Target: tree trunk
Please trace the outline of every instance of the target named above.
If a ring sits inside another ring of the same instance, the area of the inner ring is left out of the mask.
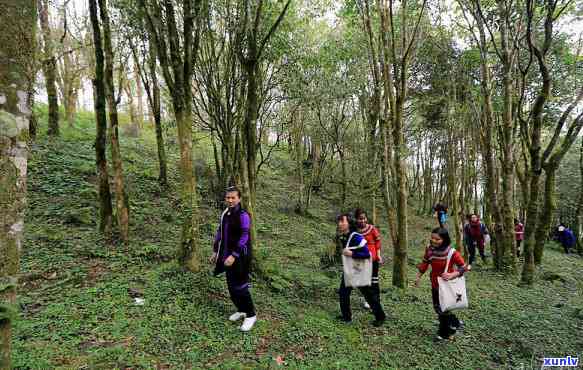
[[[397,226],[394,202],[391,201],[391,193],[389,179],[392,178],[391,174],[392,152],[391,141],[389,134],[389,129],[387,123],[384,119],[380,119],[380,125],[383,143],[383,151],[381,171],[382,177],[382,193],[385,207],[387,214],[387,221],[389,225],[389,233],[391,237],[392,245],[396,245],[398,240],[397,235]]]
[[[166,84],[171,93],[173,109],[177,125],[178,137],[180,150],[181,194],[180,210],[182,226],[181,240],[177,256],[178,262],[185,268],[193,272],[199,272],[202,266],[202,260],[200,248],[196,248],[198,232],[198,199],[196,189],[196,178],[193,170],[192,125],[193,118],[192,111],[192,78],[194,57],[198,51],[200,32],[199,28],[201,0],[185,0],[181,2],[183,8],[176,12],[173,1],[165,1],[163,7],[148,6],[145,0],[140,0],[139,3],[142,10],[149,36],[149,41],[156,44],[156,54],[160,64]],[[181,13],[183,20],[182,35],[179,35],[179,29],[177,23],[177,13]],[[163,27],[159,22],[163,16],[166,21]]]
[[[37,12],[34,1],[5,0],[0,2],[0,216],[0,369],[11,369],[11,361],[12,321],[17,318],[16,296],[24,227],[24,215],[26,207],[26,192],[29,118],[31,113],[29,97],[35,74],[33,63],[35,52],[35,39]]]
[[[252,62],[247,62],[244,66],[247,84],[246,91],[245,114],[243,125],[243,141],[245,150],[246,164],[247,168],[245,171],[247,178],[245,187],[248,192],[243,194],[243,205],[248,212],[253,222],[250,229],[250,238],[251,244],[255,247],[259,246],[257,242],[255,209],[256,205],[256,166],[257,144],[257,120],[258,110],[257,81],[258,65],[256,59]],[[257,45],[250,45],[250,50],[254,50]],[[256,257],[254,262],[258,265],[258,261]],[[256,55],[256,51],[252,51],[252,55]]]
[[[296,206],[296,211],[300,214],[304,214],[304,195],[305,189],[303,163],[303,154],[304,152],[302,146],[303,129],[302,128],[303,124],[302,119],[303,119],[301,110],[299,107],[296,112],[292,114],[292,120],[290,130],[290,134],[292,138],[293,148],[293,158],[295,162],[296,172],[299,188],[297,192],[298,196]]]
[[[556,209],[555,190],[556,168],[545,168],[545,183],[544,202],[540,214],[535,237],[536,242],[534,248],[534,261],[537,266],[541,264],[543,256],[544,246],[548,238],[548,233],[551,228],[551,226],[553,219],[552,217]]]
[[[508,23],[507,4],[503,1],[497,1],[498,10],[500,14],[499,26],[500,30],[500,40],[502,53],[503,75],[503,110],[502,114],[501,143],[503,163],[502,164],[502,190],[501,194],[502,202],[502,207],[499,220],[502,224],[501,233],[502,238],[497,243],[498,253],[502,253],[499,259],[501,263],[500,269],[505,272],[516,272],[516,249],[514,229],[514,215],[513,198],[514,176],[514,137],[513,133],[514,129],[514,121],[512,116],[513,106],[513,99],[515,95],[512,78],[512,73],[514,61],[513,46],[510,42]]]
[[[449,229],[453,229],[457,248],[461,251],[463,247],[462,242],[462,235],[459,226],[458,213],[459,211],[457,193],[457,163],[455,151],[457,151],[457,141],[454,135],[450,133],[449,141],[447,148],[448,161],[447,165],[448,171],[448,194],[450,195],[449,206],[451,220]],[[453,133],[453,129],[450,127],[451,132]]]
[[[134,97],[134,92],[132,91],[131,80],[127,79],[125,82],[125,90],[128,101],[127,104],[130,117],[130,126],[132,134],[139,136],[140,128],[140,124],[138,121],[138,116],[135,102]],[[127,72],[121,69],[120,73],[124,74]],[[120,85],[120,89],[122,88]]]
[[[146,89],[149,99],[151,111],[152,111],[156,135],[157,150],[159,163],[159,183],[162,189],[166,188],[168,184],[167,177],[167,162],[164,142],[161,118],[161,106],[160,89],[156,69],[156,50],[153,42],[149,42],[149,50],[148,66],[151,83],[151,93]]]
[[[48,0],[39,0],[40,22],[43,36],[44,46],[44,55],[43,70],[45,78],[48,101],[48,129],[47,134],[50,136],[59,136],[59,112],[56,81],[56,61],[52,45],[52,39],[48,16]]]
[[[341,207],[344,211],[344,209],[346,205],[347,191],[347,175],[346,162],[344,153],[343,149],[338,150],[341,164],[341,173],[342,177],[341,182]]]
[[[580,173],[579,196],[579,200],[577,209],[575,229],[574,231],[577,239],[577,250],[579,254],[583,256],[583,139],[580,139],[580,161],[579,165]]]
[[[136,115],[137,113],[137,122],[140,132],[143,128],[144,116],[143,93],[143,87],[141,81],[139,77],[138,66],[135,66],[134,74],[135,76],[136,90],[137,110]]]
[[[125,187],[123,173],[122,160],[119,141],[117,105],[113,75],[114,59],[111,36],[110,23],[107,6],[107,0],[99,0],[99,6],[100,14],[103,30],[103,44],[105,55],[105,92],[109,114],[111,152],[114,171],[114,181],[116,192],[116,213],[119,231],[122,242],[129,243],[129,204]]]
[[[30,109],[31,111],[30,115],[29,134],[29,140],[32,142],[36,141],[37,132],[38,128],[38,121],[34,112],[35,101],[34,88],[33,86],[30,86],[28,90],[28,98],[27,98],[30,105]]]
[[[96,0],[89,0],[89,7],[93,33],[95,56],[95,77],[93,82],[94,107],[96,118],[96,140],[95,144],[96,156],[96,162],[98,177],[98,188],[100,211],[99,231],[104,234],[107,240],[111,240],[113,217],[112,203],[109,182],[108,169],[106,155],[107,119],[106,118],[106,103],[104,77],[104,57],[101,36],[101,32],[98,17]]]
[[[63,56],[63,69],[62,73],[63,87],[63,104],[65,108],[66,119],[69,127],[73,127],[74,125],[75,117],[77,109],[77,103],[78,93],[80,86],[80,77],[77,72],[73,71],[74,66],[69,52],[65,52]],[[67,47],[71,47],[70,43],[66,42]],[[68,40],[68,37],[64,40]]]
[[[198,209],[198,199],[196,191],[196,179],[193,170],[192,127],[192,123],[191,102],[189,101],[183,105],[183,110],[175,110],[175,115],[177,120],[179,141],[181,154],[180,163],[180,167],[182,175],[182,206],[181,213],[183,216],[183,226],[182,231],[181,246],[178,257],[180,264],[193,272],[200,271],[202,260],[200,248],[195,248],[195,236],[198,235],[198,223],[197,219]]]
[[[405,161],[406,157],[406,144],[403,132],[403,102],[401,99],[407,94],[403,92],[401,97],[398,99],[396,112],[393,112],[394,116],[393,131],[395,150],[394,163],[397,182],[397,242],[394,246],[393,275],[392,281],[393,285],[402,288],[406,288],[407,284],[407,260],[408,232],[407,228],[408,218],[407,202],[408,198],[407,188],[406,167]]]
[[[523,243],[524,247],[524,263],[521,278],[521,282],[528,285],[532,284],[534,278],[535,266],[534,260],[535,238],[535,232],[539,223],[539,213],[538,200],[539,194],[540,172],[541,171],[539,154],[537,152],[531,159],[532,168],[530,178],[531,179],[530,188],[529,204],[527,210],[527,221],[525,225],[525,239]],[[530,151],[537,151],[534,149]]]

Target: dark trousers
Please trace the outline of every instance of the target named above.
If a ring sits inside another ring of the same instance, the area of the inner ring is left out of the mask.
[[[483,240],[472,241],[470,242],[468,247],[469,255],[469,264],[472,265],[475,259],[476,251],[476,246],[478,247],[480,256],[481,256],[482,260],[485,260],[484,244],[484,240],[482,239]]]
[[[237,309],[237,312],[241,312],[245,313],[247,317],[251,317],[255,316],[255,309],[249,289],[249,280],[248,273],[246,278],[230,269],[226,271],[227,284],[231,299]]]
[[[365,298],[365,299],[370,306],[376,320],[384,320],[386,316],[381,306],[379,297],[374,292],[371,286],[361,287],[358,288]],[[352,287],[346,287],[344,281],[344,276],[341,276],[341,282],[340,287],[338,293],[339,293],[340,307],[343,319],[348,321],[352,319],[352,314],[350,304],[350,296],[353,289]]]
[[[522,241],[523,240],[516,240],[516,247],[517,257],[520,257],[520,249]]]
[[[442,312],[441,309],[439,299],[439,292],[438,288],[432,288],[432,298],[434,309],[438,316],[439,322],[438,335],[443,338],[448,338],[456,333],[457,328],[461,325],[459,320],[456,315],[450,312]]]
[[[380,295],[379,274],[379,262],[377,261],[373,261],[372,266],[372,279],[371,288],[373,295],[374,293],[375,298],[379,303],[380,301]]]

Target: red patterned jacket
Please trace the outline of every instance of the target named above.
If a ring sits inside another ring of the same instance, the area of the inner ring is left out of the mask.
[[[369,224],[363,229],[359,229],[358,232],[363,235],[363,236],[367,242],[373,261],[379,261],[380,256],[381,244],[381,236],[379,231],[374,225]]]
[[[451,247],[450,246],[443,248],[435,248],[431,246],[428,246],[425,251],[423,261],[417,266],[420,273],[425,273],[430,265],[432,269],[430,276],[432,288],[438,288],[438,282],[437,277],[444,273],[447,260],[447,256]],[[465,262],[461,254],[456,250],[453,254],[450,261],[448,272],[460,271],[460,277],[466,271]]]

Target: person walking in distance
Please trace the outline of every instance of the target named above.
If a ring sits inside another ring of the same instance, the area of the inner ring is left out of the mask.
[[[490,234],[485,225],[481,222],[479,216],[476,214],[471,214],[470,218],[470,222],[464,227],[464,240],[469,252],[469,267],[471,267],[475,260],[476,248],[479,250],[479,253],[483,261],[486,262],[485,247],[485,236]]]

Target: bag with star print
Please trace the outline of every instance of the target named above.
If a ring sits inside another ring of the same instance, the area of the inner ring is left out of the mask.
[[[461,276],[454,279],[445,280],[440,277],[438,277],[440,307],[443,312],[458,310],[468,308],[468,302],[466,290],[465,276]],[[447,259],[446,266],[444,271],[448,271],[450,261],[455,249],[451,248],[448,254]]]

